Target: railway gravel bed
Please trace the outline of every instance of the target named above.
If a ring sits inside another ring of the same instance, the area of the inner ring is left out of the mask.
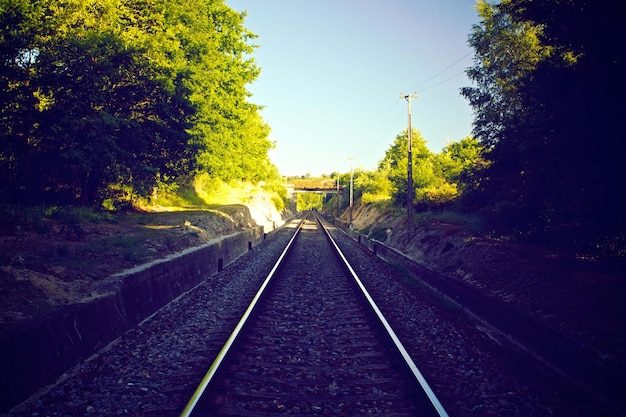
[[[343,267],[322,230],[314,219],[307,219],[279,274],[275,275],[222,367],[205,392],[206,403],[205,412],[198,412],[192,415],[235,417],[269,415],[330,415],[345,416],[368,415],[407,417],[418,415],[424,417],[437,415],[430,402],[399,356],[353,280]]]
[[[202,284],[174,301],[96,354],[64,375],[54,384],[41,391],[4,416],[177,416],[187,401],[288,240],[294,229],[285,227],[269,235],[266,240],[219,273],[208,277]],[[451,416],[603,416],[620,415],[605,410],[604,406],[526,358],[495,333],[468,317],[461,309],[421,286],[401,271],[382,262],[339,231],[334,229],[333,236],[367,286]]]

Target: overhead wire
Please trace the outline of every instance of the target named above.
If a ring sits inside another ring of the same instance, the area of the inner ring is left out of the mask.
[[[396,109],[400,100],[401,99],[397,99],[394,103],[393,107],[391,109],[387,115],[384,121],[380,127],[373,136],[378,137],[381,131],[386,125],[389,119]],[[386,134],[389,128],[388,126],[387,129],[384,134]]]
[[[377,142],[379,138],[384,137],[388,134],[389,130],[395,125],[398,119],[402,114],[398,110],[398,106],[401,101],[399,97],[395,101],[393,105],[387,114],[384,120],[376,131],[363,146],[364,149],[370,149],[373,144]],[[395,112],[397,113],[395,118],[392,121],[391,119]]]
[[[421,89],[421,91],[425,91],[440,85],[452,80],[464,74],[466,72],[460,72],[455,75],[437,83]]]
[[[399,98],[395,100],[394,104],[382,123],[370,140],[365,146],[369,148],[370,144],[376,141],[381,137],[386,136],[388,132],[402,114],[398,112],[398,114],[392,123],[388,124],[390,118],[396,110],[396,109],[401,101]],[[458,64],[473,53],[469,52],[440,71],[406,91],[411,91],[430,82]],[[453,76],[422,89],[424,91],[435,87],[450,81],[464,74],[464,72],[460,72]]]
[[[436,78],[440,75],[447,71],[462,61],[474,52],[469,52],[445,68],[429,78],[423,81],[411,88],[406,91],[410,91],[415,89],[423,85]],[[437,84],[435,85],[438,85],[444,83],[442,82]],[[457,74],[455,77],[459,75],[461,74]],[[447,81],[450,79],[446,80]]]

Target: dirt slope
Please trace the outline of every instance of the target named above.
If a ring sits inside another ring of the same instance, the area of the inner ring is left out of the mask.
[[[270,232],[272,225],[279,226],[281,216],[268,201],[261,201],[260,197],[252,200],[250,206],[238,205],[221,206],[206,210],[153,213],[135,212],[113,217],[110,221],[71,223],[47,219],[45,227],[36,231],[16,225],[10,233],[0,234],[0,332],[25,325],[29,321],[47,314],[65,305],[82,302],[106,294],[111,283],[104,278],[133,267],[210,241],[220,236],[229,234],[262,223]]]
[[[452,279],[461,281],[500,301],[509,305],[514,309],[596,350],[601,357],[623,365],[626,360],[626,320],[626,271],[623,264],[610,264],[566,253],[555,248],[527,244],[475,234],[458,224],[447,223],[431,219],[416,227],[413,238],[409,243],[405,218],[389,211],[382,212],[372,205],[358,205],[353,212],[353,228],[399,250],[430,269],[443,273]],[[343,220],[349,220],[349,214],[344,213]]]

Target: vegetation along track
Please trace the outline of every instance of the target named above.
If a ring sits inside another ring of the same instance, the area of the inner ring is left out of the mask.
[[[257,416],[283,414],[318,415],[448,416],[445,411],[350,267],[320,223],[306,218],[270,274],[183,413],[184,416]]]

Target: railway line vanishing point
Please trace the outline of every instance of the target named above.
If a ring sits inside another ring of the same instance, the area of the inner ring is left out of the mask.
[[[264,416],[284,414],[310,415],[448,416],[443,407],[396,335],[339,249],[318,219],[305,218],[284,251],[183,412],[181,416]]]

